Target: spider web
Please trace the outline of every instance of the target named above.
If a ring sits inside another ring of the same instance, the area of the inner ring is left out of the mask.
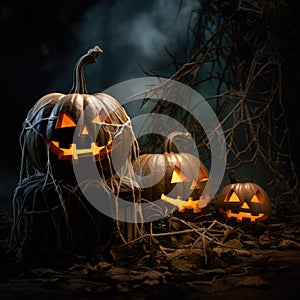
[[[140,188],[134,179],[132,161],[138,156],[139,148],[133,132],[130,119],[124,124],[110,124],[118,129],[114,134],[110,132],[110,139],[114,139],[117,132],[125,139],[133,140],[127,156],[124,160],[124,167],[115,172],[110,154],[106,155],[109,166],[109,174],[103,172],[101,159],[97,165],[98,171],[98,178],[87,178],[79,182],[73,179],[57,178],[52,169],[49,144],[45,149],[47,160],[45,168],[46,172],[38,170],[29,155],[27,145],[28,139],[40,123],[48,122],[53,116],[41,118],[33,123],[34,118],[30,110],[23,124],[19,139],[21,151],[21,157],[19,179],[14,190],[13,201],[13,221],[10,240],[10,251],[14,251],[21,260],[25,253],[44,248],[62,253],[77,254],[81,251],[85,251],[85,244],[89,239],[84,240],[82,245],[74,245],[82,242],[77,239],[86,226],[90,226],[90,232],[86,234],[100,244],[94,246],[95,249],[106,245],[100,245],[107,240],[100,236],[110,233],[115,225],[117,234],[123,242],[133,237],[129,234],[137,235],[142,229],[142,225],[134,224],[130,227],[131,232],[127,232],[127,223],[119,221],[118,216],[128,213],[120,208],[118,204],[119,198],[138,203]],[[115,209],[113,213],[117,216],[115,220],[101,213],[94,207],[89,202],[84,193],[86,189],[100,191],[100,195],[108,195],[99,198],[99,201],[113,201]],[[141,215],[140,211],[136,211],[131,214]],[[48,245],[42,245],[45,240]],[[110,228],[102,228],[107,226]]]
[[[239,181],[253,181],[265,188],[272,202],[274,215],[288,217],[294,212],[294,205],[298,203],[299,190],[298,179],[293,161],[291,159],[289,135],[282,90],[282,56],[278,47],[280,31],[276,24],[285,27],[285,14],[287,6],[284,1],[234,1],[202,0],[192,14],[187,32],[187,41],[183,55],[179,56],[168,51],[172,61],[167,65],[150,71],[148,75],[169,78],[188,85],[202,94],[214,110],[222,126],[226,140],[227,152],[227,161],[226,172],[221,187],[229,183],[233,172]],[[25,248],[31,226],[27,221],[36,214],[51,214],[56,206],[42,210],[36,207],[37,195],[48,198],[44,188],[48,186],[57,193],[60,207],[65,210],[64,203],[68,196],[77,195],[78,186],[71,186],[64,182],[59,182],[54,178],[50,167],[47,174],[40,174],[28,161],[25,154],[25,136],[23,131],[20,137],[22,156],[20,179],[15,191],[13,202],[14,212],[14,221],[12,233],[12,242],[15,247]],[[185,111],[164,101],[158,101],[151,112],[166,113],[180,120],[193,136],[199,151],[199,158],[209,167],[211,156],[208,139],[200,125]],[[161,139],[151,136],[139,142],[139,147],[149,153],[154,153],[162,144]],[[116,188],[115,193],[119,195],[120,181],[115,181],[115,176],[110,176],[108,185],[111,189]],[[133,184],[132,177],[122,178],[124,184]],[[25,120],[23,130],[31,127],[30,120]],[[151,98],[151,94],[143,100],[144,105]],[[131,186],[131,193],[134,194],[135,186]],[[133,149],[136,158],[138,149]],[[128,233],[128,227],[122,231]],[[63,216],[68,219],[68,212]],[[128,165],[131,171],[131,160]],[[141,229],[137,228],[142,236]]]

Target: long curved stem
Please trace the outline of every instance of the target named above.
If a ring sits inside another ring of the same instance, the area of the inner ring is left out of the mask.
[[[77,61],[76,66],[75,64],[73,79],[73,85],[71,91],[70,89],[70,94],[72,93],[87,94],[86,81],[85,83],[84,70],[86,66],[86,65],[96,63],[97,61],[98,56],[100,56],[103,52],[103,51],[100,47],[96,45],[95,47],[91,49]]]
[[[165,153],[171,153],[172,151],[172,147],[174,144],[173,142],[175,137],[179,137],[180,138],[186,142],[191,138],[191,137],[190,133],[186,132],[174,131],[175,132],[171,132],[166,138],[163,144],[163,148]]]

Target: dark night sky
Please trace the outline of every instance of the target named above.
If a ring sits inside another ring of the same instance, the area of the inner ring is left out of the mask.
[[[71,0],[52,0],[48,5],[44,1],[2,0],[0,5],[1,55],[1,65],[2,111],[1,126],[3,134],[1,146],[0,207],[6,207],[10,203],[13,189],[17,181],[20,162],[20,149],[18,141],[22,123],[30,107],[42,96],[50,92],[68,93],[72,85],[72,70],[77,59],[89,49],[99,44],[105,52],[98,63],[89,67],[86,73],[89,93],[99,92],[119,82],[145,75],[139,65],[147,70],[167,63],[170,59],[164,48],[177,49],[180,55],[180,45],[184,40],[191,9],[197,4],[197,0],[183,1],[183,6],[175,23],[175,18],[180,0],[157,0],[149,1],[131,0],[121,1]],[[294,108],[298,101],[299,71],[300,63],[299,54],[300,48],[297,42],[300,38],[299,33],[299,8],[292,2],[295,19],[295,32],[287,41],[288,56],[284,66],[285,89],[287,94],[286,109],[289,121],[293,157],[299,170],[300,160],[296,155],[300,151],[299,140],[300,132],[297,109]],[[7,139],[9,147],[3,148]]]

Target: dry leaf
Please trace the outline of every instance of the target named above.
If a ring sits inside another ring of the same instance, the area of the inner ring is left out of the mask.
[[[300,248],[300,243],[298,243],[294,241],[286,239],[284,240],[283,240],[279,243],[278,248],[281,249],[290,249],[299,250]]]
[[[248,277],[244,279],[243,279],[237,283],[238,286],[245,287],[263,288],[266,288],[268,286],[267,282],[260,277],[258,276],[251,276],[253,277]]]

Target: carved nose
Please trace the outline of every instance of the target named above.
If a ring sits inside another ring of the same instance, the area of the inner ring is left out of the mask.
[[[247,203],[245,201],[242,206],[241,207],[241,208],[246,209],[250,209]]]
[[[80,135],[88,135],[89,133],[88,129],[87,129],[86,125],[84,125],[81,131]]]

